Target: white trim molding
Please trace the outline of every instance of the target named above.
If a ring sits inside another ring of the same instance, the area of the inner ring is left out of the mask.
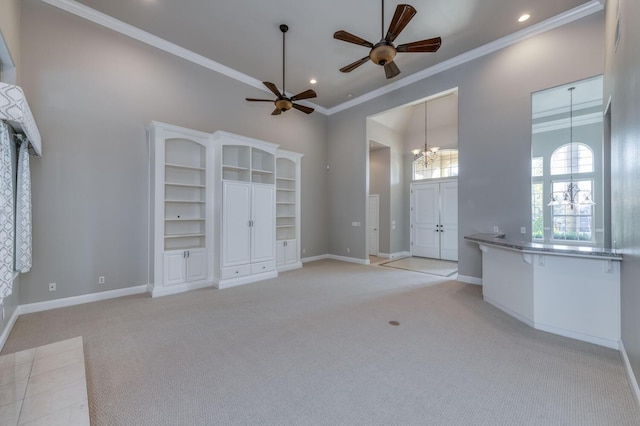
[[[620,340],[619,345],[619,350],[625,369],[629,383],[630,387],[638,405],[640,406],[640,388],[637,381],[631,366],[630,361],[622,340]]]
[[[469,284],[478,285],[482,286],[482,278],[480,278],[469,276],[462,275],[458,274],[457,277],[457,281]]]
[[[329,259],[329,255],[327,254],[322,255],[314,256],[302,258],[301,261],[303,264],[311,262],[313,262],[321,260]]]
[[[20,314],[19,311],[19,305],[14,311],[11,317],[5,326],[4,330],[0,336],[0,351],[2,350],[9,336],[16,321]]]
[[[46,3],[105,27],[141,42],[226,76],[271,94],[261,81],[194,52],[110,16],[75,1],[71,0],[40,0]],[[327,115],[327,109],[308,101],[301,102],[309,105],[317,111]]]
[[[325,108],[307,101],[303,102],[324,115],[331,115],[350,108],[452,68],[471,61],[534,36],[572,22],[603,10],[604,6],[601,1],[592,0],[582,5],[541,22],[430,67],[331,108]],[[261,81],[147,32],[72,0],[40,0],[46,3],[88,20],[179,57],[269,93]]]
[[[419,81],[471,61],[540,34],[580,19],[600,11],[604,8],[602,4],[596,0],[591,0],[589,2],[551,18],[474,49],[442,62],[375,90],[328,109],[326,113],[330,115],[345,110]]]
[[[138,286],[100,292],[71,297],[52,300],[48,301],[32,303],[18,306],[16,310],[20,315],[44,311],[59,308],[77,305],[132,295],[146,293],[147,289],[147,285]]]
[[[369,259],[364,259],[348,257],[330,254],[328,257],[329,259],[341,261],[350,263],[354,263],[364,265],[369,265],[370,263]]]

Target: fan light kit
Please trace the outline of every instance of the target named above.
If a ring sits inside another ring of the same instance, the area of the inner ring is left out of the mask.
[[[309,89],[291,97],[286,97],[285,80],[285,34],[288,30],[288,26],[283,24],[279,27],[283,35],[283,89],[281,94],[280,92],[275,84],[270,82],[262,82],[278,98],[274,100],[249,98],[245,100],[252,102],[272,102],[275,104],[275,108],[271,115],[279,115],[283,112],[285,112],[292,108],[294,108],[307,114],[313,113],[314,109],[306,106],[295,103],[295,101],[306,99],[315,98],[317,95],[315,91]]]
[[[334,38],[343,41],[367,47],[371,49],[369,55],[362,58],[340,69],[341,72],[346,73],[350,72],[357,68],[369,60],[376,64],[384,67],[386,78],[390,79],[400,74],[400,70],[393,60],[398,52],[406,52],[410,53],[421,52],[435,52],[440,48],[442,40],[438,37],[400,45],[395,47],[393,42],[416,14],[417,12],[413,6],[406,4],[401,4],[397,6],[395,13],[390,24],[386,35],[384,35],[384,0],[382,0],[382,24],[381,28],[382,38],[378,43],[374,44],[361,38],[342,30],[338,31],[334,33]]]

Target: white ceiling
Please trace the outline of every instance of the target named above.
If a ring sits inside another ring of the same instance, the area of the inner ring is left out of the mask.
[[[331,108],[442,62],[583,5],[594,3],[587,0],[414,0],[406,1],[416,7],[417,14],[396,40],[396,45],[439,36],[444,40],[437,53],[399,53],[395,61],[403,73],[391,80],[385,79],[383,68],[368,62],[347,75],[338,69],[368,54],[368,48],[332,39],[336,30],[344,30],[375,43],[381,39],[381,2],[377,0],[229,0],[79,0],[80,3],[258,80],[272,82],[282,89],[282,35],[279,24],[288,24],[286,62],[286,90],[294,94],[312,87],[319,94],[313,103],[325,108]],[[385,33],[398,2],[386,0],[385,5]],[[247,86],[246,97],[269,97],[258,89]],[[531,20],[519,24],[516,19],[526,12],[531,14]],[[42,0],[51,3],[75,3],[71,0]],[[319,81],[314,87],[308,81],[313,77]]]

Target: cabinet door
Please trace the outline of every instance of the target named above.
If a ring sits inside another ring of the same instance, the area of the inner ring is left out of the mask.
[[[412,185],[411,208],[412,229],[411,236],[412,242],[411,251],[412,255],[425,257],[436,258],[440,258],[439,241],[439,217],[440,213],[439,204],[439,183],[430,183],[428,184],[418,184]]]
[[[276,264],[279,266],[284,264],[286,256],[285,251],[285,241],[276,241]]]
[[[188,251],[187,262],[186,275],[187,273],[186,280],[189,281],[194,281],[205,280],[207,275],[207,259],[206,250],[200,250],[192,249]]]
[[[440,185],[441,215],[440,223],[441,223],[440,231],[441,247],[441,259],[454,261],[458,260],[458,182],[447,182]]]
[[[185,252],[183,251],[165,252],[164,259],[164,276],[163,285],[172,285],[185,282],[186,276],[186,271]]]
[[[285,258],[284,263],[288,264],[290,263],[294,263],[298,261],[298,252],[297,241],[295,240],[287,240],[284,248],[285,250]]]
[[[254,185],[252,189],[252,223],[251,232],[252,236],[251,241],[251,262],[261,262],[275,259],[275,192],[273,186],[259,185]]]
[[[251,231],[250,222],[251,184],[235,182],[223,182],[222,219],[222,262],[224,267],[245,264],[250,262],[250,255]]]

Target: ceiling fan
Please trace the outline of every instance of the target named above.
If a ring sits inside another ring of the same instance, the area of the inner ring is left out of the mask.
[[[318,95],[311,88],[291,97],[286,97],[285,80],[285,34],[288,30],[288,26],[283,24],[279,27],[283,34],[283,89],[281,94],[276,85],[270,82],[262,82],[271,92],[278,97],[274,100],[249,98],[245,100],[252,102],[272,102],[275,104],[275,108],[271,115],[279,115],[283,112],[287,111],[293,107],[294,108],[307,114],[312,113],[315,109],[295,103],[295,101],[306,99],[314,98]]]
[[[406,4],[399,4],[396,9],[395,13],[389,27],[386,35],[384,35],[384,0],[382,0],[382,23],[381,28],[382,38],[378,43],[374,44],[361,38],[342,30],[334,33],[334,38],[343,41],[371,48],[369,55],[350,64],[340,69],[341,72],[346,73],[350,72],[370,60],[374,63],[384,67],[385,74],[387,79],[392,78],[400,74],[400,70],[393,60],[397,52],[435,52],[441,47],[441,38],[437,37],[400,45],[395,47],[393,42],[416,14],[417,12],[413,6]]]

